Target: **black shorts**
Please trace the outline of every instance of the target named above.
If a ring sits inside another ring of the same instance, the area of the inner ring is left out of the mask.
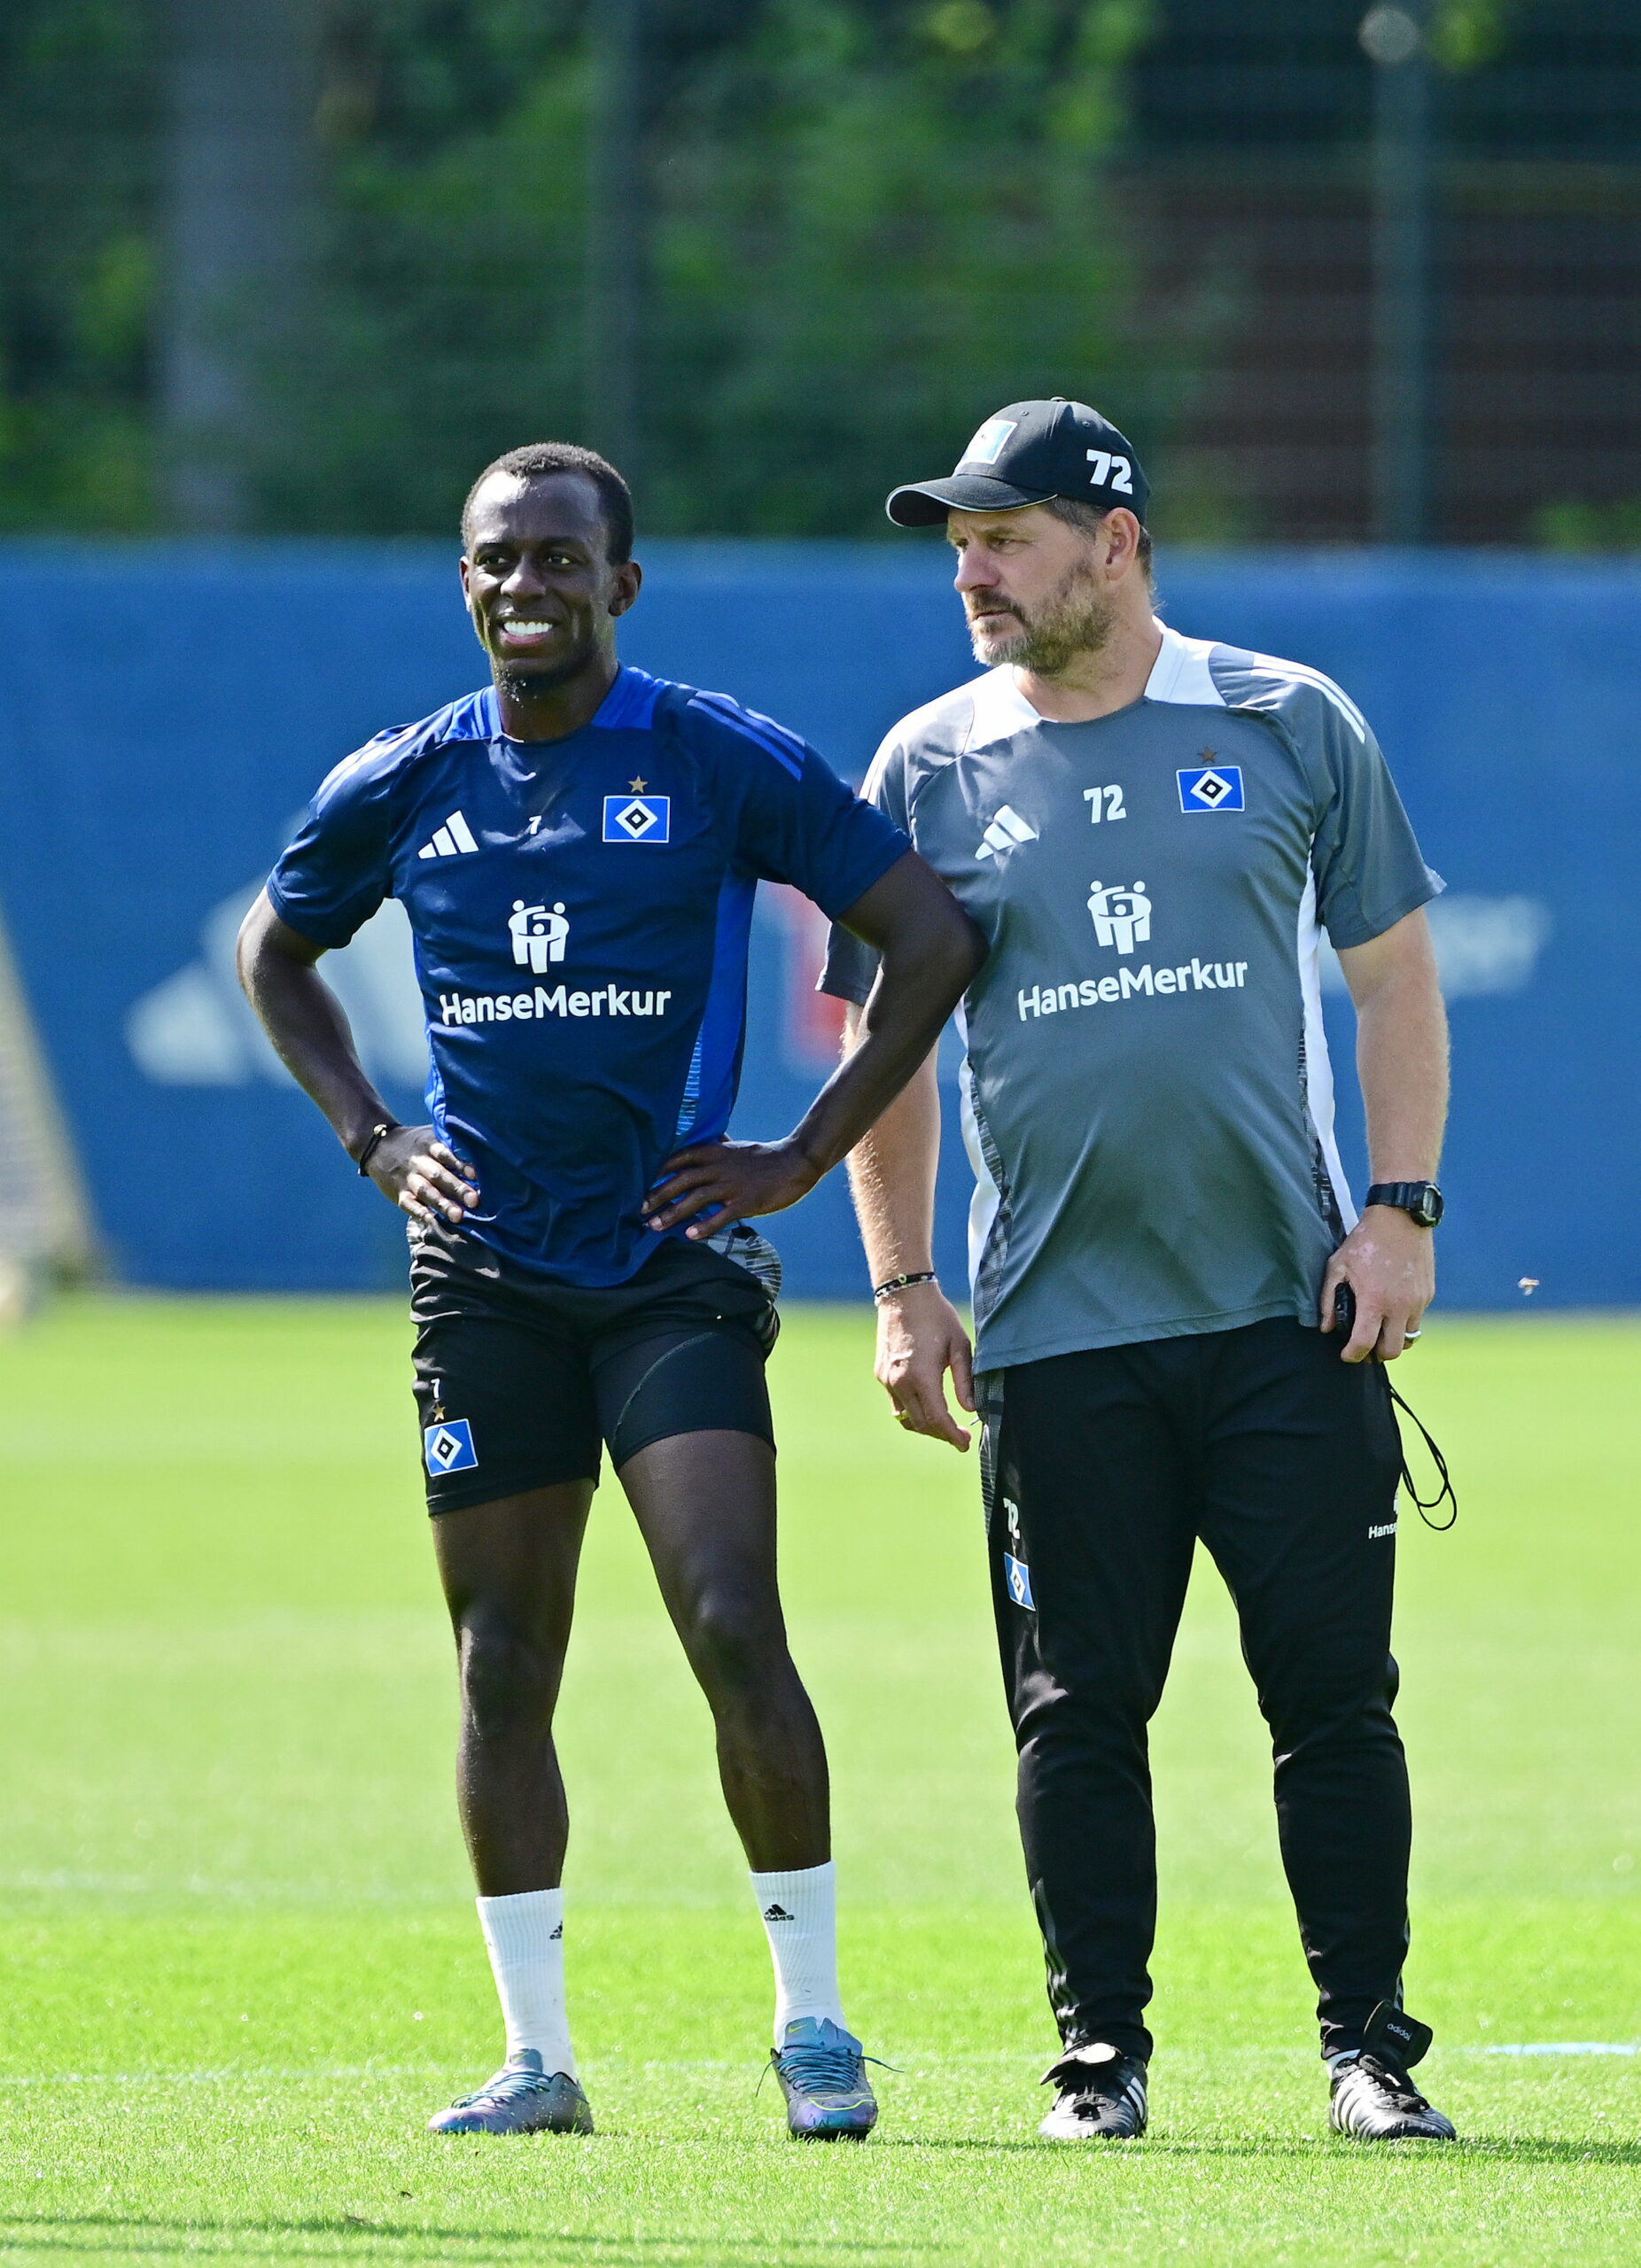
[[[716,1249],[668,1237],[627,1283],[593,1289],[527,1278],[502,1265],[477,1240],[442,1230],[411,1233],[412,1312],[417,1326],[414,1374],[429,1511],[438,1514],[556,1483],[599,1478],[601,1441],[607,1442],[617,1470],[649,1444],[680,1433],[712,1430],[746,1432],[774,1443],[764,1363],[779,1330],[774,1300],[779,1265],[771,1246],[743,1224],[728,1242],[760,1270]]]

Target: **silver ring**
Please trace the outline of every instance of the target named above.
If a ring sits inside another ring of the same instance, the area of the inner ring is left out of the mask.
[[[1404,1342],[1411,1341],[1419,1338],[1423,1334],[1421,1329],[1411,1329],[1404,1331]]]

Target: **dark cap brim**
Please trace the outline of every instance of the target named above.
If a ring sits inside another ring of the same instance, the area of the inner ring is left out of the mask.
[[[1048,501],[1053,492],[1026,491],[1003,480],[981,475],[955,474],[945,478],[899,487],[888,497],[885,509],[890,520],[900,526],[919,527],[943,524],[951,510],[978,512],[1015,509]]]

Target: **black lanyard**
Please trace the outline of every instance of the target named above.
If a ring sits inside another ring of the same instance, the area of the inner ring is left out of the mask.
[[[1380,1365],[1380,1371],[1391,1404],[1406,1414],[1420,1433],[1438,1475],[1441,1486],[1429,1500],[1422,1499],[1413,1479],[1396,1419],[1398,1441],[1401,1450],[1400,1482],[1427,1527],[1443,1534],[1455,1526],[1459,1509],[1445,1457],[1431,1433],[1389,1379],[1388,1372]],[[1348,1336],[1354,1326],[1356,1309],[1355,1293],[1349,1283],[1342,1280],[1334,1288],[1334,1326]],[[1452,1506],[1449,1518],[1443,1521],[1435,1521],[1429,1515],[1445,1502]]]
[[[1385,1383],[1391,1402],[1412,1420],[1422,1438],[1441,1483],[1435,1494],[1428,1500],[1421,1498],[1411,1471],[1404,1444],[1402,1449],[1401,1483],[1427,1526],[1442,1534],[1452,1528],[1458,1515],[1458,1504],[1445,1457],[1430,1433],[1386,1375]],[[1450,1504],[1451,1510],[1446,1520],[1436,1521],[1429,1516],[1445,1502]]]

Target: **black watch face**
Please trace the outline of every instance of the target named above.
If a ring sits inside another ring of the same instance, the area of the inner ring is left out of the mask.
[[[1410,1209],[1413,1219],[1420,1225],[1434,1227],[1441,1220],[1443,1210],[1443,1200],[1441,1191],[1434,1184],[1427,1184],[1421,1192],[1417,1204]]]

